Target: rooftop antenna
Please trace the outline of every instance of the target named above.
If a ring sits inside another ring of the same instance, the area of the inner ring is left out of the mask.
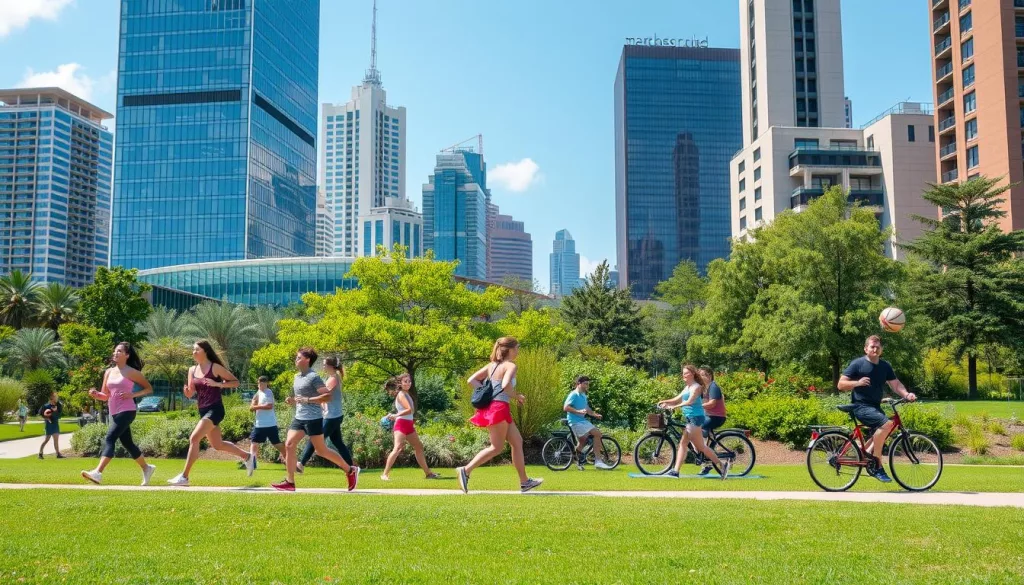
[[[373,13],[371,33],[371,58],[370,67],[366,72],[364,79],[364,83],[381,86],[381,76],[376,67],[376,31],[377,9],[376,0],[373,1]]]

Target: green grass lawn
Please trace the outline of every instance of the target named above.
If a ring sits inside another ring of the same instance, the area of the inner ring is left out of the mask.
[[[944,411],[950,408],[956,413],[961,413],[974,416],[985,413],[994,418],[1008,419],[1014,416],[1019,419],[1024,418],[1024,402],[1018,401],[927,401],[926,405],[936,407]]]
[[[590,490],[616,490],[649,491],[655,490],[819,491],[803,465],[755,466],[752,473],[763,475],[765,479],[739,479],[722,481],[715,479],[679,479],[663,478],[639,479],[627,477],[637,468],[624,465],[613,471],[605,472],[588,467],[584,473],[574,469],[556,473],[540,466],[529,466],[530,476],[546,478],[542,489],[561,491]],[[97,459],[69,458],[65,460],[25,458],[0,461],[0,483],[80,484],[84,482],[78,472],[94,467]],[[935,490],[944,491],[998,492],[1024,492],[1024,471],[1018,468],[947,466]],[[265,487],[284,477],[284,465],[261,463],[252,478],[248,478],[236,463],[227,461],[199,461],[193,469],[190,479],[193,485],[204,486]],[[360,479],[360,488],[434,488],[457,489],[456,473],[450,469],[439,469],[443,480],[425,480],[420,469],[400,468],[393,471],[391,482],[380,481],[380,470],[365,470]],[[484,466],[473,473],[471,490],[518,490],[518,479],[511,465]],[[297,475],[297,487],[319,487],[340,488],[345,486],[345,479],[340,470],[329,468],[309,468],[304,475]],[[104,484],[138,485],[141,472],[135,463],[126,459],[116,459],[104,474]],[[153,483],[159,486],[182,470],[183,460],[154,460],[158,468]],[[901,491],[895,483],[885,484],[863,475],[853,491]]]
[[[45,425],[40,423],[30,423],[25,425],[24,432],[20,432],[18,424],[0,424],[0,442],[35,437],[43,437]],[[73,432],[79,429],[77,422],[73,422],[61,420],[60,427],[62,433]]]
[[[520,583],[778,583],[1019,583],[1024,570],[1024,511],[1008,508],[796,502],[638,500],[484,495],[427,498],[298,494],[290,495],[178,492],[93,492],[37,490],[6,492],[0,500],[0,583]]]

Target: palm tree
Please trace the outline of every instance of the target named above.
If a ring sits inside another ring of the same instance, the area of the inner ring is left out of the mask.
[[[61,324],[73,320],[77,312],[79,301],[79,296],[76,290],[70,286],[50,281],[46,286],[39,289],[35,304],[38,321],[41,325],[56,331]]]
[[[181,337],[159,337],[143,342],[139,348],[140,356],[145,363],[143,373],[151,379],[155,378],[165,380],[169,383],[172,390],[170,394],[171,402],[170,408],[174,410],[175,406],[174,402],[177,395],[173,390],[185,381],[185,376],[192,361],[191,348]]]
[[[167,338],[182,339],[188,334],[190,316],[179,312],[175,310],[157,306],[152,311],[140,327],[145,333],[148,340],[155,340]]]
[[[256,335],[260,346],[278,342],[278,322],[283,318],[281,312],[269,306],[261,306],[253,309],[253,319],[256,326]]]
[[[222,356],[230,363],[238,362],[235,367],[239,372],[244,370],[244,364],[247,360],[249,351],[257,347],[259,341],[259,332],[254,315],[254,311],[245,306],[209,301],[195,306],[185,331],[195,337],[207,339],[223,352]]]
[[[38,295],[40,285],[31,280],[31,275],[23,273],[19,270],[15,270],[8,274],[0,277],[0,322],[15,328],[20,329],[30,322],[36,312],[33,307],[35,301]]]
[[[65,360],[61,342],[57,340],[56,335],[52,330],[45,328],[27,328],[19,330],[16,334],[5,341],[3,349],[8,363],[12,370],[28,371],[44,368],[64,366]]]

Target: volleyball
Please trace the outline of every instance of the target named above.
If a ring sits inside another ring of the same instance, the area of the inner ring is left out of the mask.
[[[890,307],[883,310],[879,317],[880,324],[885,331],[892,332],[898,332],[904,327],[906,320],[905,314],[900,308]]]
[[[386,431],[391,430],[393,424],[391,420],[385,415],[380,421],[380,426]]]

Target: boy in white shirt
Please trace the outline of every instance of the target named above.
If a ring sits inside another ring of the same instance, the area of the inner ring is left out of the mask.
[[[250,436],[250,453],[255,464],[259,449],[264,441],[270,441],[279,452],[283,461],[285,457],[285,448],[283,443],[280,439],[276,416],[274,411],[275,405],[275,400],[273,392],[268,385],[269,380],[267,376],[261,376],[258,380],[258,391],[254,394],[249,409],[255,413],[255,424]]]

